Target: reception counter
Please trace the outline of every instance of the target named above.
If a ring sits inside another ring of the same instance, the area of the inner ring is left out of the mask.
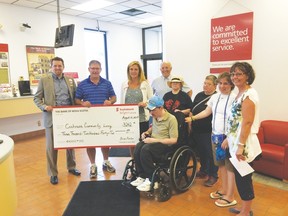
[[[0,142],[2,141],[4,142],[0,144],[0,171],[1,175],[0,182],[0,215],[6,216],[14,215],[15,213],[16,208],[17,204],[16,181],[15,176],[14,163],[13,154],[14,142],[11,138],[5,135],[1,134],[0,135]]]
[[[0,99],[0,108],[1,106],[0,118],[6,118],[24,115],[39,113],[41,112],[39,108],[35,105],[33,100],[33,96],[24,96],[22,97],[16,97],[10,98]]]

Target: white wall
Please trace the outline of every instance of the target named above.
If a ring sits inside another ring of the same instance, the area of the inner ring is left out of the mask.
[[[223,11],[224,6],[233,1],[246,9],[254,12],[253,60],[252,64],[256,72],[256,79],[253,85],[259,93],[261,101],[260,119],[275,119],[288,121],[288,101],[285,95],[288,91],[286,65],[287,60],[288,44],[286,40],[288,36],[288,2],[284,0],[256,0],[252,1],[246,0],[212,0],[200,1],[182,0],[181,4],[177,1],[163,0],[163,9],[164,19],[163,23],[164,53],[164,59],[173,62],[173,73],[182,74],[189,85],[193,88],[194,94],[202,90],[202,84],[205,76],[209,73],[210,47],[210,27],[211,19]],[[16,83],[20,75],[28,80],[27,62],[25,45],[34,45],[53,46],[57,21],[57,13],[52,13],[7,5],[0,3],[0,21],[4,28],[0,32],[0,43],[8,43],[9,49],[12,83]],[[126,68],[128,63],[133,60],[139,60],[142,53],[141,30],[107,23],[100,23],[100,28],[107,31],[109,68],[110,79],[115,88],[116,94],[120,96],[120,86],[126,75]],[[89,76],[85,63],[82,28],[95,28],[97,23],[92,20],[61,15],[61,24],[65,25],[75,23],[74,47],[56,49],[56,55],[64,58],[67,71],[78,71],[81,77]],[[11,135],[32,131],[38,128],[37,122],[42,115],[30,115],[26,116],[6,119],[0,119],[0,133]],[[20,32],[19,23],[28,23],[33,27],[24,32]]]
[[[48,46],[54,46],[55,35],[55,31],[58,26],[57,15],[56,13],[49,12],[9,5],[0,3],[0,23],[4,26],[0,32],[0,43],[7,43],[9,47],[10,68],[11,80],[12,84],[17,84],[20,75],[28,80],[28,70],[26,54],[26,45]],[[142,53],[142,34],[141,29],[110,24],[111,23],[100,22],[100,29],[107,32],[109,79],[111,81],[119,101],[121,84],[126,78],[126,70],[128,63],[134,60],[140,61],[140,56]],[[83,32],[84,28],[96,29],[97,23],[95,20],[86,19],[69,16],[61,15],[61,25],[75,24],[74,42],[72,47],[61,48],[55,49],[55,55],[63,58],[65,62],[65,71],[79,72],[80,80],[88,77],[89,73],[87,69],[88,67],[85,62],[84,42],[83,40],[84,36]],[[36,128],[42,129],[37,126],[37,120],[42,120],[40,115],[29,115],[29,118],[26,116],[11,118],[0,119],[0,133],[11,135],[32,131]],[[21,32],[19,28],[20,23],[28,23],[32,28],[25,31]]]
[[[163,0],[163,12],[164,16],[163,27],[165,58],[173,63],[173,73],[182,74],[187,82],[193,89],[193,97],[197,93],[202,90],[202,86],[205,76],[209,74],[210,52],[210,29],[211,19],[225,10],[234,9],[232,3],[237,7],[254,12],[253,51],[253,55],[252,64],[256,72],[256,79],[253,85],[258,92],[261,100],[260,115],[261,120],[268,119],[272,119],[288,121],[288,102],[286,94],[288,91],[287,79],[288,80],[287,64],[288,42],[287,44],[288,32],[288,2],[284,0],[277,0],[273,1],[269,0],[236,0],[232,1],[226,0],[210,0],[200,1],[182,0],[180,4],[178,1]]]

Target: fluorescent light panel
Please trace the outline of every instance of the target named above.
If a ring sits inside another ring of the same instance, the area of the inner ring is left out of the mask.
[[[88,12],[88,11],[92,11],[98,9],[99,9],[115,4],[115,3],[104,0],[91,0],[93,1],[89,1],[75,6],[70,9],[72,9]]]
[[[158,22],[162,21],[162,17],[160,16],[157,16],[153,17],[145,19],[140,19],[135,21],[136,23],[145,24],[156,22]]]

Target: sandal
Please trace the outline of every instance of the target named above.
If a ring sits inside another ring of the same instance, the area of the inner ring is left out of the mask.
[[[217,205],[219,207],[227,207],[232,206],[237,204],[237,201],[236,200],[230,201],[226,199],[222,198],[220,198],[218,199],[225,202],[223,203],[216,202],[219,200],[215,201],[215,205]]]
[[[229,212],[236,214],[239,214],[240,212],[241,211],[235,208],[229,208]],[[253,212],[252,209],[249,213],[249,216],[253,216]]]
[[[222,197],[223,197],[224,194],[220,193],[218,190],[215,192],[210,193],[210,198],[214,199],[218,199]]]

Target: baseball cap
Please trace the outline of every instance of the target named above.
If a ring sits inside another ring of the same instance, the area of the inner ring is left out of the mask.
[[[157,96],[152,96],[154,97],[151,97],[148,101],[147,109],[152,110],[153,110],[158,107],[162,107],[164,105],[164,101],[161,97]]]

